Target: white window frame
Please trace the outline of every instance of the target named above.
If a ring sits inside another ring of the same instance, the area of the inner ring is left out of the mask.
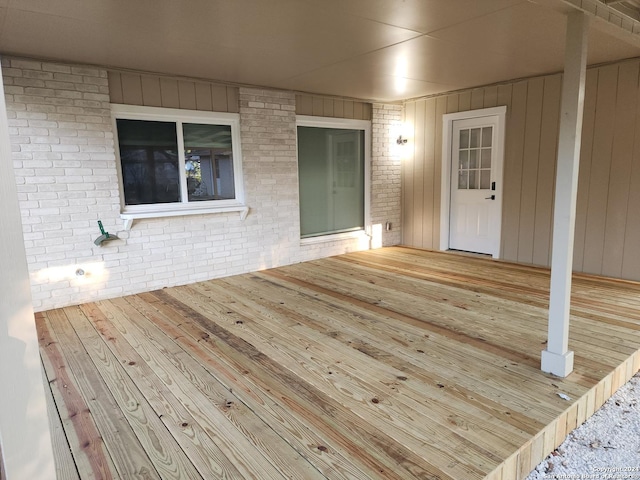
[[[120,216],[125,222],[125,228],[129,229],[134,219],[231,212],[239,212],[243,220],[247,216],[249,208],[244,204],[244,185],[242,167],[242,158],[240,132],[240,114],[215,112],[207,112],[177,109],[111,104],[111,108],[115,145],[120,196],[121,212]],[[176,124],[180,176],[181,202],[137,205],[126,205],[117,126],[117,119],[170,122]],[[192,123],[230,126],[233,151],[233,163],[235,199],[188,202],[185,170],[185,158],[182,123]]]
[[[311,245],[321,243],[365,237],[371,238],[370,202],[371,180],[371,122],[366,120],[360,120],[322,117],[299,115],[296,118],[296,132],[298,127],[306,127],[329,128],[352,130],[364,130],[364,216],[363,220],[365,228],[351,232],[341,232],[300,239],[300,245]],[[298,151],[298,140],[296,134],[296,156]]]

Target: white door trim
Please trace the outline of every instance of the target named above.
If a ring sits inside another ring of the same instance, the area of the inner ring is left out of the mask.
[[[492,116],[498,116],[498,126],[496,134],[496,145],[498,157],[504,159],[505,130],[506,114],[506,106],[489,108],[448,114],[443,114],[443,135],[441,160],[442,164],[441,189],[440,241],[439,249],[445,251],[449,249],[450,229],[451,178],[451,157],[452,153],[451,142],[454,121]],[[497,167],[495,180],[498,187],[495,201],[498,202],[499,210],[502,211],[503,172],[504,161]],[[492,254],[493,258],[500,258],[500,245]],[[501,217],[498,224],[501,229]]]

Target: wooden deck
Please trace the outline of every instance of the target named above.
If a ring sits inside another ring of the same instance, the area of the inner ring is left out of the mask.
[[[540,354],[545,342],[549,276],[546,270],[457,255],[395,247],[359,253],[36,314],[42,358],[48,381],[60,479],[121,478],[213,479],[217,478],[372,479],[514,479],[523,477],[640,368],[640,284],[583,276],[575,276],[570,348],[575,351],[575,372],[563,380],[540,372]]]

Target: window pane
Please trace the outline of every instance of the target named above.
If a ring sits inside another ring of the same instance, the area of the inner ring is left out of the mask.
[[[131,205],[180,202],[180,194],[179,165],[176,128],[175,123],[169,122],[163,122],[117,119],[118,139],[126,205]]]
[[[491,177],[491,170],[481,170],[480,177],[480,188],[483,189],[490,189]]]
[[[469,167],[469,151],[467,150],[461,150],[459,153],[459,168],[462,169],[468,169]]]
[[[481,167],[484,168],[491,168],[491,149],[482,149],[481,154]]]
[[[482,130],[482,147],[491,147],[492,145],[492,131],[493,127],[484,127]]]
[[[231,127],[227,125],[189,124],[184,123],[183,128],[185,155],[185,167],[187,179],[188,201],[199,201],[229,199],[235,199],[233,163],[233,152],[231,136]]]
[[[470,170],[469,173],[469,189],[478,189],[479,177],[479,171],[477,170]]]
[[[470,150],[469,153],[469,168],[473,169],[478,168],[478,150]]]
[[[468,171],[460,171],[458,175],[458,189],[468,189]]]
[[[481,129],[479,128],[473,128],[475,129],[471,129],[470,144],[470,148],[475,148],[480,147],[480,135]]]
[[[364,229],[364,131],[358,130],[309,127],[298,127],[298,152],[301,236],[306,237]]]
[[[460,141],[459,148],[462,149],[469,148],[469,130],[467,129],[465,130],[460,130]]]

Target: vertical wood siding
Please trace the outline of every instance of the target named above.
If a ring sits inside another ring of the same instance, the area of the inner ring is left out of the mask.
[[[372,120],[372,103],[325,97],[316,95],[296,94],[296,115],[303,115],[362,120]]]
[[[224,85],[201,81],[181,80],[154,75],[112,71],[108,72],[110,103],[145,106],[234,113],[239,112],[238,87]]]
[[[439,244],[442,114],[506,105],[507,109],[504,171],[501,255],[505,260],[549,266],[551,257],[553,206],[562,78],[561,73],[407,102],[405,106],[405,122],[414,132],[403,168],[403,243],[411,246],[437,249]],[[640,240],[640,59],[588,69],[587,75],[574,255],[574,270],[582,272],[640,280],[640,256],[635,252]]]

